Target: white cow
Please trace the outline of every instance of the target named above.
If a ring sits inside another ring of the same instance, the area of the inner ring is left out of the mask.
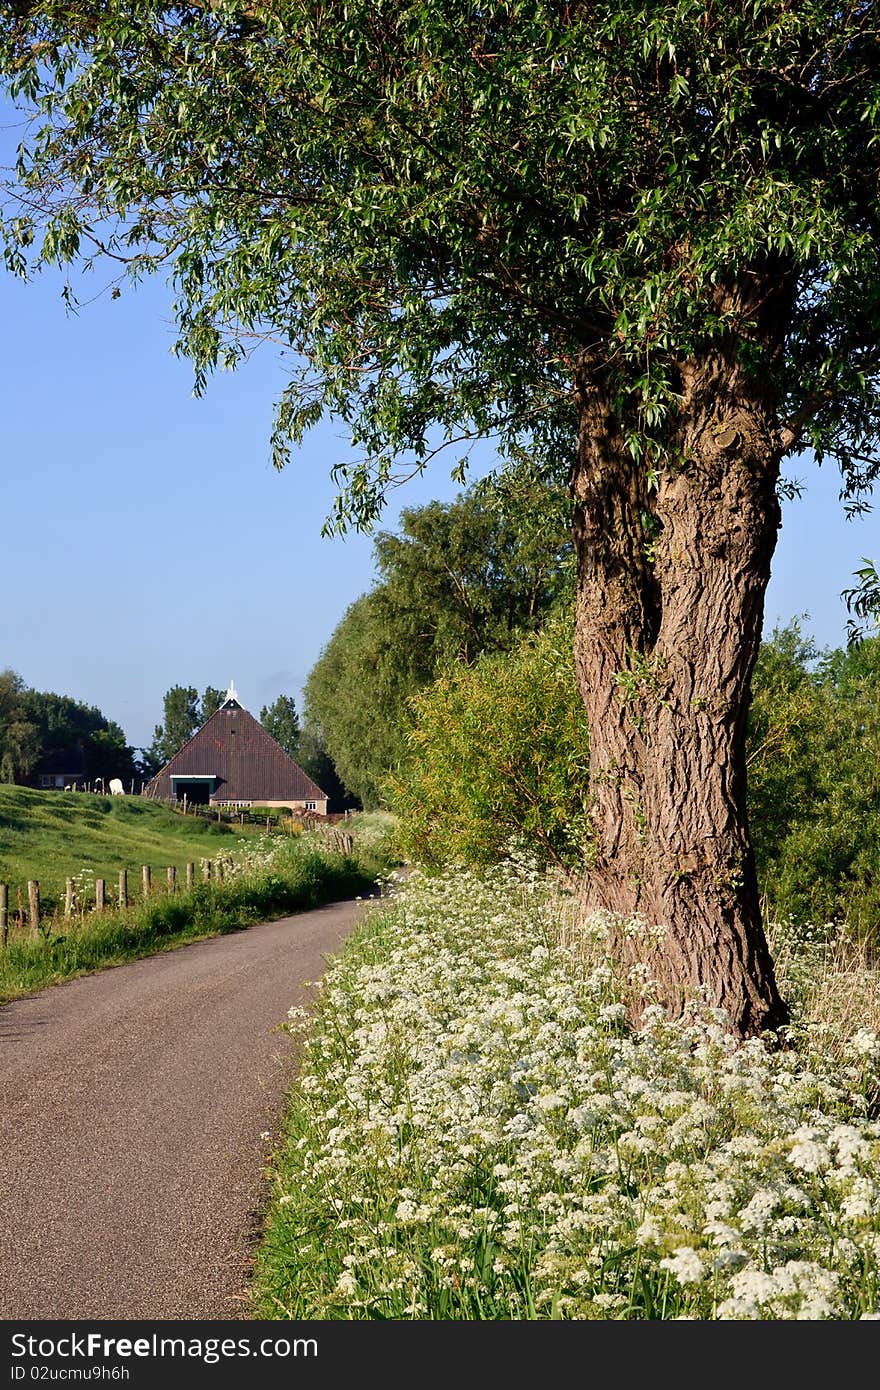
[[[123,782],[117,778],[112,778],[109,783],[109,790],[112,795],[120,795],[124,794],[124,789]]]

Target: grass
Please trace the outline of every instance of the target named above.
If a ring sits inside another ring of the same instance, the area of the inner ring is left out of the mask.
[[[234,861],[225,860],[225,881],[196,882],[192,890],[158,888],[155,896],[126,910],[86,911],[67,920],[59,914],[45,920],[39,937],[13,932],[5,949],[0,949],[0,1002],[9,1001],[72,978],[217,935],[312,908],[323,903],[368,893],[375,886],[378,863],[370,852],[348,857],[325,849],[318,838],[308,835],[295,839],[262,836]]]
[[[259,827],[231,826],[194,816],[184,816],[165,806],[142,797],[97,795],[43,791],[0,785],[0,883],[9,884],[10,909],[17,907],[17,888],[21,888],[25,909],[27,905],[27,880],[39,880],[42,905],[50,912],[63,898],[66,878],[81,875],[87,879],[106,878],[112,887],[121,868],[129,871],[130,891],[138,891],[142,864],[150,865],[155,876],[173,864],[181,873],[186,863],[238,849],[241,842],[260,836]]]

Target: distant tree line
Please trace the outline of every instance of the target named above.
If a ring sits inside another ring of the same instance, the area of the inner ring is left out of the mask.
[[[83,777],[88,781],[97,777],[118,778],[128,781],[144,773],[119,724],[106,718],[98,708],[52,692],[40,692],[28,686],[16,671],[8,668],[0,672],[0,783],[27,783],[34,778],[41,763],[51,756],[75,751],[82,754]]]

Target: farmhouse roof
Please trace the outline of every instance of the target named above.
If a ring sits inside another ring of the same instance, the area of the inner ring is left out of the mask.
[[[261,801],[288,802],[326,799],[326,795],[249,712],[241,706],[232,686],[223,704],[148,784],[147,795],[168,799],[175,795],[172,778],[215,778],[210,798],[216,801]]]

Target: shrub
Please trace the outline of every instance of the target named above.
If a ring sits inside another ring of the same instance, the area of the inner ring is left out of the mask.
[[[749,798],[757,865],[769,916],[816,922],[845,919],[853,930],[877,940],[880,921],[880,640],[874,638],[851,651],[817,652],[795,621],[762,646],[755,677],[749,736]]]
[[[527,637],[508,653],[483,656],[471,666],[458,666],[414,698],[415,726],[408,740],[408,757],[403,771],[389,779],[386,792],[400,819],[399,835],[402,852],[423,863],[435,865],[455,860],[481,864],[502,857],[512,838],[524,839],[544,862],[572,863],[583,857],[586,841],[588,734],[585,711],[574,684],[571,651],[572,628],[568,618],[554,618],[538,635]]]
[[[451,862],[485,864],[503,857],[512,839],[523,841],[543,861],[573,866],[588,850],[588,727],[572,670],[570,625],[558,616],[537,636],[528,637],[508,653],[482,657],[472,666],[455,668],[414,698],[415,726],[408,739],[408,763],[387,782],[387,794],[400,818],[399,839],[403,854],[434,867]],[[755,673],[748,734],[749,810],[758,871],[769,918],[795,917],[800,922],[847,920],[856,933],[880,939],[880,639],[872,639],[850,652],[819,653],[796,620],[764,642]]]

